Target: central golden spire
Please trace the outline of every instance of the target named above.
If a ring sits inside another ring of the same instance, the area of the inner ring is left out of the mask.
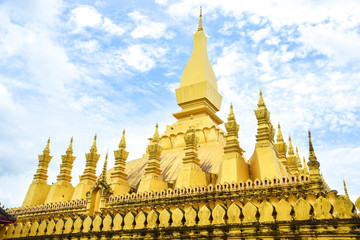
[[[179,112],[173,115],[179,120],[189,119],[190,115],[193,114],[195,123],[200,118],[210,117],[212,122],[208,123],[206,127],[211,127],[211,125],[218,125],[224,122],[214,113],[220,110],[222,98],[218,91],[216,78],[208,57],[207,50],[207,38],[203,31],[202,20],[202,8],[200,8],[200,12],[199,25],[196,33],[193,34],[194,42],[192,54],[183,72],[180,84],[180,88],[176,89],[176,96],[178,105],[183,109]]]

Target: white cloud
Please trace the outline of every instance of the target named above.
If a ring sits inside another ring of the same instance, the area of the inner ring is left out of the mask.
[[[159,47],[157,48],[153,47],[149,45],[130,45],[125,51],[121,51],[120,56],[119,54],[120,59],[126,63],[129,66],[135,69],[136,70],[143,72],[147,71],[151,69],[156,66],[156,62],[155,60],[161,57],[165,54],[167,50],[164,48]]]
[[[166,5],[168,2],[168,0],[155,0],[156,3],[160,5]]]
[[[110,34],[119,36],[123,35],[125,31],[122,27],[118,26],[112,22],[109,18],[103,16],[93,7],[88,5],[84,5],[76,8],[71,11],[70,18],[70,22],[74,23],[76,27],[74,30],[74,33],[80,33],[86,30],[87,27],[92,28],[96,28],[100,30],[103,30]]]
[[[105,17],[104,20],[102,27],[103,25],[104,30],[113,35],[115,35],[122,36],[125,31],[124,29],[118,26],[112,22],[109,18]]]
[[[165,23],[160,22],[156,22],[149,20],[147,16],[144,15],[138,11],[135,11],[128,14],[131,19],[132,19],[136,22],[136,26],[134,30],[130,33],[133,38],[152,38],[157,39],[163,37],[168,38],[172,38],[172,35],[167,33],[166,30],[167,27]]]
[[[218,31],[221,33],[225,35],[229,35],[228,36],[232,34],[234,30],[233,27],[236,25],[232,22],[226,22],[222,25],[224,26]]]
[[[98,25],[102,22],[102,18],[101,14],[99,14],[95,8],[91,6],[81,6],[76,8],[71,11],[71,16],[70,20],[74,22],[79,30],[81,30],[86,27],[94,27]]]
[[[216,58],[216,63],[213,67],[217,77],[228,76],[233,76],[239,73],[240,72],[244,72],[250,65],[251,67],[251,61],[252,61],[250,56],[246,56],[246,54],[244,50],[239,43],[235,43],[229,46],[222,46],[222,54]]]
[[[271,28],[268,26],[264,28],[262,28],[259,30],[251,32],[249,34],[252,38],[255,43],[257,43],[264,39],[268,38],[268,36],[269,36],[271,32]]]
[[[165,86],[168,90],[174,93],[175,93],[175,89],[179,88],[180,87],[180,83],[178,82],[174,82],[176,83],[166,83]]]
[[[299,41],[305,44],[306,47],[310,49],[314,49],[330,57],[334,64],[345,64],[350,61],[359,61],[360,59],[358,52],[360,49],[360,37],[355,29],[344,29],[340,26],[336,26],[335,24],[319,24],[315,25],[303,25],[299,27],[299,31],[301,34]]]
[[[79,49],[84,53],[93,53],[100,50],[100,48],[99,44],[97,40],[91,39],[93,40],[85,41],[75,41],[74,47],[77,49]]]

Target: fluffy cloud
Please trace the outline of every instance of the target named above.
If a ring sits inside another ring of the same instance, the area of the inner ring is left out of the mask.
[[[329,23],[315,25],[309,24],[299,26],[299,31],[301,35],[299,41],[303,43],[307,48],[311,50],[315,50],[328,56],[331,60],[333,64],[339,64],[343,65],[351,61],[359,61],[360,57],[356,50],[360,50],[360,37],[358,33],[355,29],[344,29],[343,26],[340,26],[333,22]]]
[[[160,47],[155,47],[150,45],[140,44],[135,44],[133,45],[128,45],[127,49],[118,51],[113,57],[114,61],[112,62],[117,65],[122,65],[124,64],[132,69],[142,72],[146,72],[155,67],[157,60],[166,54],[167,49]]]
[[[101,14],[99,14],[95,8],[91,6],[81,6],[76,8],[71,11],[71,21],[73,21],[76,25],[79,31],[86,27],[94,27],[100,25],[102,22],[102,18]]]
[[[130,18],[134,20],[136,22],[136,26],[134,30],[130,33],[133,38],[152,38],[157,39],[163,37],[167,38],[171,38],[173,36],[172,35],[166,32],[166,24],[161,22],[156,22],[149,20],[147,16],[144,15],[138,11],[135,11],[128,14]]]
[[[116,35],[119,36],[123,35],[125,30],[121,27],[115,24],[108,18],[102,16],[94,7],[87,5],[83,5],[85,6],[80,6],[72,10],[70,16],[70,22],[74,23],[75,25],[74,33],[79,33],[83,32],[87,28],[94,28],[105,31],[112,35]]]

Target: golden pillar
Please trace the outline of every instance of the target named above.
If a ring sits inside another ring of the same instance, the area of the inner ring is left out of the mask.
[[[277,177],[280,178],[286,174],[286,169],[284,165],[280,161],[277,156],[278,155],[275,149],[274,143],[274,139],[275,131],[271,123],[270,118],[270,113],[267,108],[264,102],[261,89],[260,92],[260,97],[258,103],[258,109],[254,111],[258,122],[258,127],[257,131],[255,149],[253,154],[249,161],[251,174],[253,179],[259,178],[260,179]]]
[[[52,158],[52,156],[50,156],[50,150],[49,146],[50,142],[50,137],[44,150],[42,155],[38,155],[39,162],[38,166],[37,171],[34,175],[33,181],[32,182],[29,188],[26,196],[23,203],[22,207],[34,205],[39,205],[44,203],[50,189],[50,185],[47,184],[47,178],[48,178],[47,174],[48,166]]]
[[[156,124],[156,129],[152,139],[150,139],[150,143],[147,148],[147,152],[149,153],[148,163],[145,169],[145,175],[141,181],[137,191],[138,192],[161,191],[159,190],[167,189],[168,187],[167,183],[163,181],[162,174],[160,167],[161,146],[159,144],[160,138],[158,132],[158,124]]]
[[[125,150],[126,146],[125,135],[125,129],[123,132],[122,138],[118,146],[118,150],[114,150],[115,161],[114,172],[111,173],[110,180],[109,182],[113,191],[115,196],[116,195],[125,194],[129,192],[130,188],[129,184],[127,181],[127,175],[125,172],[126,161],[129,153]]]
[[[73,154],[72,143],[73,145],[73,139],[72,137],[68,148],[66,152],[66,154],[61,156],[62,160],[62,164],[60,164],[60,173],[57,177],[57,181],[51,187],[48,195],[45,201],[45,203],[56,202],[67,201],[71,200],[74,190],[74,188],[71,183],[71,172],[73,165],[73,163],[76,157]]]
[[[309,160],[308,164],[310,179],[312,181],[318,181],[321,179],[320,172],[320,168],[319,170],[320,164],[317,160],[314,149],[312,143],[311,134],[310,129],[308,133],[309,135]]]
[[[295,155],[294,156],[294,152],[291,140],[291,136],[289,134],[289,145],[287,161],[288,166],[290,170],[291,175],[297,176],[299,174],[298,172],[297,159]]]
[[[226,144],[224,147],[224,155],[222,160],[222,164],[220,169],[218,181],[222,184],[226,182],[229,183],[242,181],[246,182],[249,178],[249,167],[243,155],[244,150],[239,146],[238,136],[239,126],[236,122],[235,116],[233,110],[233,106],[231,103],[230,112],[228,116],[228,121],[225,125],[227,131]]]
[[[76,187],[75,188],[74,193],[72,197],[72,200],[79,199],[84,199],[86,196],[86,194],[94,184],[97,178],[95,174],[96,172],[96,166],[98,161],[100,157],[100,154],[97,154],[97,150],[96,143],[97,136],[95,135],[93,144],[91,148],[90,147],[90,152],[85,154],[86,158],[86,164],[85,169],[82,176],[80,176],[80,181]]]
[[[179,171],[176,182],[175,188],[191,187],[198,186],[207,185],[206,176],[205,172],[203,172],[199,165],[200,165],[200,161],[198,158],[197,148],[198,142],[198,138],[196,135],[195,127],[193,126],[191,121],[188,129],[184,137],[186,145],[185,152],[185,156],[183,159],[183,163]],[[192,119],[192,115],[191,118]]]
[[[286,155],[287,147],[285,142],[284,142],[280,126],[280,123],[278,123],[278,130],[277,137],[277,141],[275,145],[275,147],[278,153],[278,157],[281,162],[285,167],[287,166]]]

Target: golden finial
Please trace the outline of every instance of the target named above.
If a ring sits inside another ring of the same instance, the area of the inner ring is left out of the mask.
[[[309,174],[308,169],[306,163],[305,157],[303,157],[303,163],[304,167],[303,165],[304,173],[308,175]]]
[[[95,134],[94,139],[93,146],[96,146],[97,134]]]
[[[299,168],[302,168],[301,162],[298,150],[298,148],[296,145],[296,155],[297,163]]]
[[[73,141],[73,137],[71,137],[70,143],[68,147],[67,152],[72,152],[73,151],[72,147]]]
[[[108,149],[106,154],[104,163],[102,172],[100,178],[104,181],[106,181],[106,175],[107,167],[108,153]]]
[[[265,107],[265,105],[262,94],[262,90],[260,90],[260,97],[258,103],[258,107]]]
[[[317,160],[314,149],[312,143],[311,135],[311,131],[310,130],[308,131],[309,137],[309,160],[311,161],[315,161]]]
[[[309,131],[308,129],[309,144],[309,151],[314,151],[312,144],[311,133],[310,129]]]
[[[156,123],[156,127],[155,132],[152,139],[153,142],[158,143],[160,140],[158,132],[158,123]]]
[[[283,142],[283,138],[280,126],[280,123],[278,123],[278,131],[277,138],[277,142]]]
[[[50,145],[50,138],[49,136],[47,143],[47,144],[44,150],[43,151],[44,155],[45,153],[49,154],[50,152],[49,143]]]
[[[118,146],[120,148],[126,148],[125,134],[125,130],[124,128],[121,140]]]
[[[96,152],[97,151],[96,142],[97,138],[97,134],[95,134],[93,144],[91,148],[90,149],[91,152],[94,151]]]
[[[200,15],[199,22],[198,31],[202,31],[203,30],[202,23],[202,6],[200,6]]]
[[[103,168],[103,172],[107,173],[106,172],[107,168],[108,152],[108,149],[105,157],[105,159]]]
[[[289,147],[288,152],[289,156],[295,155],[294,154],[294,152],[291,140],[291,136],[289,134]]]
[[[235,116],[233,110],[233,106],[231,102],[230,111],[230,112],[228,116],[228,121],[235,120]]]
[[[350,199],[348,193],[346,185],[344,178],[343,179],[344,189],[345,195],[347,199]]]

